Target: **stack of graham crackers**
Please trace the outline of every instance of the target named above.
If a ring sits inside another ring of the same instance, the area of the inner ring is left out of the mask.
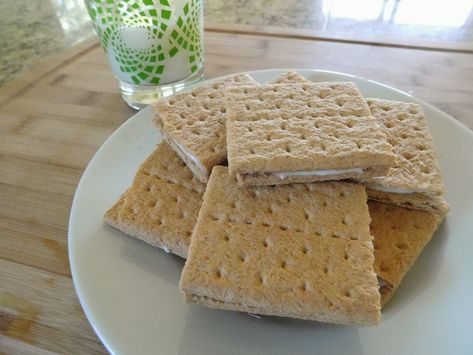
[[[448,206],[442,197],[443,185],[435,150],[422,108],[416,104],[364,98],[353,82],[310,82],[295,72],[289,71],[268,84],[260,85],[246,74],[235,75],[162,100],[155,104],[156,123],[165,139],[141,166],[131,186],[105,215],[106,222],[132,236],[187,259],[179,283],[186,301],[214,308],[347,324],[376,324],[380,318],[380,309],[390,298],[448,212]]]

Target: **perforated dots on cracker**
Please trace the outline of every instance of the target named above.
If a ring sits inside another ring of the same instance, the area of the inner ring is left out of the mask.
[[[132,185],[106,213],[104,217],[105,222],[131,236],[185,258],[187,254],[192,233],[202,201],[202,197],[205,187],[192,173],[169,146],[163,141],[141,166],[136,175]]]
[[[180,286],[187,301],[215,308],[340,323],[374,324],[379,321],[380,299],[376,277],[373,268],[374,259],[369,226],[370,219],[366,203],[366,195],[362,185],[335,182],[314,184],[281,185],[274,187],[241,188],[225,167],[217,166],[212,171],[192,239],[188,257],[180,281]]]
[[[368,104],[373,115],[380,123],[397,158],[396,164],[390,170],[388,175],[359,180],[367,186],[369,197],[377,201],[396,204],[405,207],[444,212],[448,211],[448,206],[441,196],[443,192],[443,183],[435,149],[433,142],[422,107],[416,104],[377,99],[367,99]]]
[[[233,86],[257,84],[248,74],[238,74],[200,86],[190,91],[177,94],[160,100],[152,106],[155,112],[155,123],[161,131],[165,139],[181,158],[200,181],[205,183],[213,166],[223,163],[227,158],[225,125],[226,115],[226,108],[224,102],[224,88],[229,85]]]
[[[287,84],[269,84],[258,86],[248,86],[232,87],[226,89],[225,101],[227,110],[227,139],[228,161],[230,172],[243,185],[266,185],[329,180],[337,180],[363,176],[367,177],[386,174],[396,160],[376,119],[372,117],[365,100],[353,83],[323,83]]]

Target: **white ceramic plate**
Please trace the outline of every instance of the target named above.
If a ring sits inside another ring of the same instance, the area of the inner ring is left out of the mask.
[[[473,133],[455,120],[433,107],[397,90],[375,82],[339,73],[311,70],[298,70],[301,74],[314,81],[354,81],[365,96],[420,103],[424,107],[439,155],[446,186],[446,198],[451,206],[450,214],[413,268],[384,312],[381,323],[375,327],[338,326],[314,322],[268,317],[257,319],[244,313],[215,310],[185,304],[178,289],[178,282],[184,261],[125,235],[102,223],[103,214],[130,184],[137,168],[161,139],[152,123],[152,112],[149,107],[135,115],[109,137],[93,158],[83,175],[76,192],[71,212],[69,228],[69,253],[73,278],[81,304],[90,322],[105,345],[113,354],[214,354],[259,353],[282,354],[292,353],[325,354],[472,354],[473,284]],[[249,73],[259,82],[267,82],[285,70],[266,70]]]

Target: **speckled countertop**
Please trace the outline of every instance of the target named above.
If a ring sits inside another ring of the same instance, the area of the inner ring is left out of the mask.
[[[438,41],[473,42],[473,4],[460,0],[438,1],[427,17],[418,7],[423,4],[417,1],[376,0],[281,0],[205,0],[205,22],[253,25],[266,25],[295,28],[307,28],[322,31],[329,34],[346,35],[352,37],[355,33],[358,37],[394,35],[398,38]],[[0,8],[0,85],[10,80],[27,67],[50,55],[58,53],[94,35],[91,23],[82,0],[1,0]]]
[[[0,5],[0,84],[7,81],[23,70],[39,60],[51,55],[62,51],[95,34],[94,33],[87,13],[80,0],[67,1],[55,0],[50,1],[40,0],[1,0]]]

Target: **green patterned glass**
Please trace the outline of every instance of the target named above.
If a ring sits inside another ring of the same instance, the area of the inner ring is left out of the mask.
[[[154,101],[159,97],[170,95],[194,83],[203,77],[203,17],[202,0],[86,0],[85,3],[103,48],[106,53],[113,72],[119,81],[124,100],[132,107],[141,108]]]

